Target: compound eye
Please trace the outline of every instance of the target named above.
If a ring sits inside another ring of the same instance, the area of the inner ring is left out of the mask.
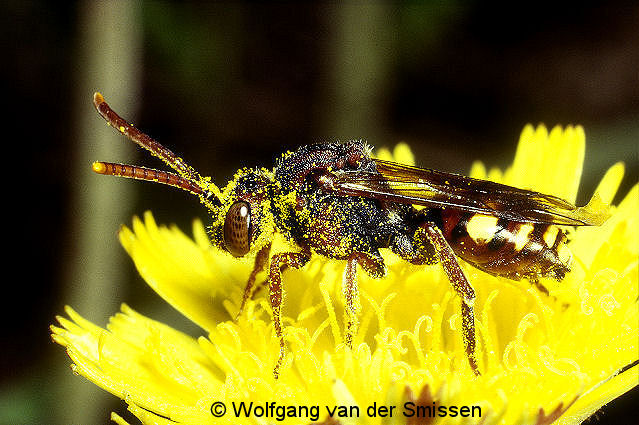
[[[226,216],[224,226],[224,243],[227,250],[235,257],[241,257],[249,252],[250,244],[250,205],[246,202],[238,201],[231,206]]]

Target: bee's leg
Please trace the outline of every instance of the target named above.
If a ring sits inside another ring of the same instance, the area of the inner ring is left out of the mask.
[[[290,253],[282,253],[273,255],[271,259],[268,281],[269,281],[269,297],[272,310],[272,319],[276,335],[280,343],[280,350],[277,362],[273,372],[275,379],[279,378],[279,370],[283,361],[285,353],[285,342],[283,336],[281,309],[282,303],[282,271],[284,267],[301,268],[310,260],[310,252],[292,252]]]
[[[346,326],[344,340],[347,347],[352,349],[352,343],[353,339],[356,334],[359,323],[358,317],[361,310],[361,305],[359,299],[359,292],[357,282],[357,259],[353,254],[347,261],[346,267],[344,271],[343,284],[343,293],[345,298]]]
[[[345,302],[346,323],[344,341],[346,346],[352,349],[353,340],[358,331],[359,321],[359,316],[361,312],[361,306],[357,281],[357,265],[359,264],[371,277],[380,278],[385,275],[385,265],[381,256],[378,252],[371,253],[363,252],[356,252],[349,256],[344,273],[343,282],[343,291]]]
[[[265,246],[257,253],[254,264],[254,268],[249,276],[244,292],[242,301],[238,312],[235,319],[237,321],[243,312],[247,302],[251,298],[253,293],[252,291],[255,281],[257,274],[263,270],[268,260],[271,245],[270,243]]]
[[[539,290],[539,291],[547,296],[550,296],[548,288],[541,283],[540,282],[538,277],[530,277],[529,280],[531,284]]]
[[[426,222],[421,225],[434,248],[445,272],[455,291],[461,299],[462,324],[463,340],[465,349],[471,368],[476,375],[480,375],[477,363],[476,350],[476,336],[474,316],[474,311],[475,291],[465,276],[452,249],[448,244],[438,227],[431,223]]]

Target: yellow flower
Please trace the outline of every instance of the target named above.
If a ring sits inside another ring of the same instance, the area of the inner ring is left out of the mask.
[[[344,263],[316,257],[305,268],[284,272],[284,319],[287,354],[278,381],[272,377],[280,346],[272,328],[265,291],[259,292],[238,321],[234,321],[253,260],[233,258],[212,247],[201,222],[194,222],[192,240],[175,227],[158,227],[149,212],[119,233],[121,241],[143,277],[158,294],[204,330],[206,336],[192,337],[142,315],[124,304],[104,330],[84,319],[68,306],[66,310],[69,319],[58,317],[61,327],[52,326],[53,340],[66,347],[74,371],[126,401],[130,411],[144,423],[293,423],[418,423],[416,405],[435,423],[475,423],[492,424],[517,424],[580,423],[603,405],[639,383],[638,296],[639,187],[633,188],[602,227],[580,227],[570,234],[574,268],[562,282],[542,281],[551,289],[548,297],[527,284],[494,277],[465,264],[461,265],[477,292],[476,311],[480,376],[472,374],[462,345],[459,303],[440,266],[411,266],[389,252],[383,252],[389,275],[380,281],[358,273],[362,309],[360,326],[350,351],[343,343],[345,309],[341,291]],[[575,200],[584,154],[585,138],[583,128],[535,128],[525,127],[513,165],[504,172],[475,163],[471,175]],[[603,202],[610,203],[623,176],[623,164],[614,165],[607,173],[596,191]],[[385,149],[377,155],[400,162],[413,163],[412,152],[404,145],[398,145],[392,154]],[[285,241],[275,240],[273,251],[285,250]],[[125,421],[114,413],[111,418],[122,425]],[[616,372],[635,362],[621,374]]]

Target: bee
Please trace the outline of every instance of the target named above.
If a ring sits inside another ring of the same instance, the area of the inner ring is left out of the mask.
[[[601,225],[607,218],[606,210],[588,205],[581,208],[554,196],[448,173],[371,158],[371,149],[362,141],[311,144],[283,154],[271,170],[264,168],[240,169],[223,189],[216,186],[209,177],[203,177],[181,158],[130,124],[110,108],[100,93],[94,93],[94,106],[108,124],[171,167],[176,173],[127,164],[95,162],[92,169],[100,174],[157,182],[178,188],[196,195],[213,216],[209,234],[212,243],[237,258],[255,254],[254,267],[248,278],[238,316],[252,295],[257,274],[265,269],[273,324],[281,348],[273,374],[277,378],[286,352],[282,323],[282,273],[285,268],[302,268],[314,254],[345,261],[344,286],[346,316],[345,344],[350,348],[357,330],[359,307],[357,280],[358,266],[373,278],[382,278],[387,271],[379,249],[387,248],[411,264],[424,265],[440,263],[454,290],[461,300],[462,338],[470,368],[478,375],[474,310],[475,291],[460,267],[458,257],[485,272],[515,280],[528,279],[544,292],[549,292],[538,281],[543,277],[561,280],[570,269],[571,255],[566,243],[566,232],[557,226],[580,226]],[[299,249],[271,255],[271,242],[275,233],[279,233]]]

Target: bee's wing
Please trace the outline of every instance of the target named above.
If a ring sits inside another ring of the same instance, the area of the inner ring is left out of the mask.
[[[359,196],[394,202],[437,208],[453,208],[506,218],[510,220],[575,226],[582,225],[601,225],[608,217],[607,211],[596,195],[585,207],[577,207],[560,198],[496,183],[453,174],[380,160],[374,160],[378,172],[344,172],[337,174],[334,186],[337,192],[344,195]]]

